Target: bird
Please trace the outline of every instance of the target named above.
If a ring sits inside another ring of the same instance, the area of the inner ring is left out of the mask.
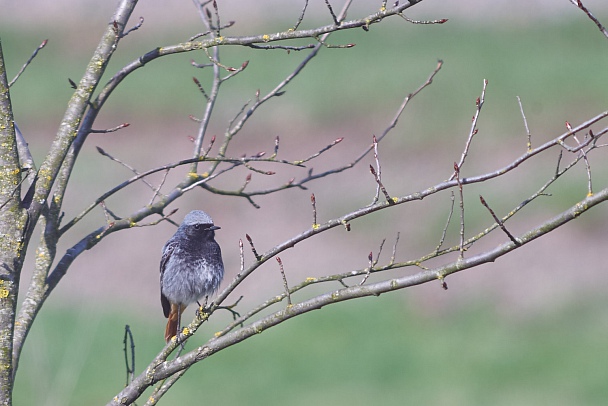
[[[168,319],[165,331],[165,339],[167,343],[177,335],[181,320],[181,315],[189,304],[196,302],[213,294],[219,287],[224,275],[224,268],[220,246],[215,240],[215,230],[219,229],[208,214],[201,210],[194,210],[187,214],[175,233],[164,245],[160,265],[160,284],[161,300],[164,316]]]

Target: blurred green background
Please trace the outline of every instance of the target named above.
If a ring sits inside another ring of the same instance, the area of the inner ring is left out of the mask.
[[[283,324],[194,366],[160,404],[203,402],[231,405],[330,404],[537,405],[604,404],[608,396],[606,288],[604,248],[607,235],[605,208],[601,206],[579,220],[493,264],[450,277],[447,293],[434,283],[375,298],[343,303]],[[478,133],[466,167],[465,177],[502,166],[525,151],[526,135],[515,96],[521,96],[536,146],[565,131],[564,121],[578,124],[608,109],[608,41],[582,13],[572,6],[557,12],[546,2],[514,2],[510,8],[485,9],[473,0],[459,8],[425,1],[407,15],[420,19],[450,18],[445,25],[412,25],[398,18],[363,31],[339,33],[330,37],[331,44],[357,43],[353,49],[325,49],[280,98],[260,109],[231,148],[233,156],[272,150],[275,136],[281,136],[281,153],[286,160],[307,157],[340,136],[346,139],[312,165],[317,171],[351,161],[390,121],[403,98],[425,81],[440,58],[446,63],[432,85],[412,101],[394,132],[380,147],[385,185],[393,195],[405,195],[445,179],[462,151],[483,79],[490,81]],[[16,383],[15,404],[73,405],[105,403],[124,386],[123,325],[129,324],[135,336],[137,374],[161,348],[164,322],[158,302],[158,264],[161,247],[175,229],[163,223],[114,235],[76,261],[41,313],[25,347]],[[191,79],[195,74],[208,88],[208,73],[191,68],[189,61],[205,62],[203,54],[185,54],[155,62],[128,78],[110,100],[98,120],[98,129],[129,122],[132,126],[117,133],[91,136],[82,152],[65,212],[68,220],[99,195],[131,174],[96,153],[97,145],[141,170],[190,156],[188,137],[197,131],[188,114],[201,115],[203,101]],[[67,77],[77,82],[112,12],[111,5],[62,1],[64,8],[2,2],[0,36],[11,77],[45,37],[50,42],[11,90],[17,120],[39,163],[51,141],[71,93]],[[249,232],[261,253],[310,226],[309,194],[315,192],[321,222],[371,202],[376,187],[367,170],[372,157],[348,173],[310,185],[310,189],[257,199],[259,211],[244,201],[193,192],[180,201],[176,221],[192,207],[208,210],[222,229],[217,235],[224,252],[228,281],[238,272],[238,240]],[[412,259],[435,249],[450,205],[447,195],[354,222],[349,235],[337,230],[282,255],[291,284],[313,275],[363,268],[384,237],[388,240],[381,261],[387,262],[396,233],[401,233],[397,259]],[[249,59],[248,69],[226,83],[208,134],[222,135],[228,122],[257,91],[267,92],[298,65],[305,53],[223,48],[223,64],[237,66]],[[109,75],[154,47],[183,41],[203,30],[191,3],[168,8],[161,2],[149,2],[133,14],[146,17],[144,26],[124,39],[108,70]],[[474,205],[481,192],[497,213],[505,214],[551,177],[557,158],[554,152],[493,185],[472,186],[466,196],[468,233],[472,234],[490,224],[488,214]],[[238,22],[225,36],[280,31],[294,23],[301,7],[294,3],[219,1],[224,19]],[[586,172],[580,166],[549,191],[554,195],[534,204],[510,223],[511,232],[522,232],[586,196]],[[283,290],[279,273],[270,264],[234,295],[243,294],[242,310]],[[138,186],[107,203],[118,214],[126,214],[150,200],[150,190]],[[305,173],[282,167],[272,180],[254,174],[251,189],[279,184]],[[104,220],[101,209],[67,236],[60,253]],[[595,189],[604,188],[608,180],[605,152],[599,151],[593,161]],[[312,5],[304,28],[330,23],[322,2]],[[599,18],[608,21],[608,10],[602,2],[588,2]],[[202,333],[210,335],[230,319],[224,313]],[[239,187],[247,172],[227,176],[225,184]],[[458,224],[449,227],[447,244],[458,243]],[[351,18],[375,8],[356,3]],[[479,250],[503,241],[503,235],[495,234]]]

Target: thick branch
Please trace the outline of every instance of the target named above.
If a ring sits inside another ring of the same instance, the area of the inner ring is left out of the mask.
[[[12,400],[12,394],[14,370],[12,364],[13,332],[20,275],[23,264],[24,253],[26,246],[24,239],[25,230],[27,226],[27,213],[21,208],[20,201],[21,170],[17,145],[9,87],[1,41],[0,44],[0,265],[0,404],[10,405]]]
[[[39,169],[31,205],[28,209],[31,230],[27,230],[25,241],[29,241],[33,227],[38,221],[40,214],[48,209],[47,201],[54,183],[56,185],[50,208],[45,215],[45,220],[39,247],[36,265],[31,283],[16,323],[13,362],[16,370],[24,341],[33,321],[44,301],[46,288],[44,284],[55,254],[55,246],[58,236],[57,231],[59,215],[65,192],[73,166],[82,144],[96,116],[98,110],[94,108],[89,109],[88,120],[80,125],[91,98],[120,39],[126,24],[138,0],[122,0],[119,5],[81,79],[74,94],[71,98],[57,134],[45,159]]]

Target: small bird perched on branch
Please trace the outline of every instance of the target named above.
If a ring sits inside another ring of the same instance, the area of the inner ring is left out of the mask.
[[[187,214],[176,232],[167,242],[164,246],[160,266],[160,279],[161,301],[164,314],[168,319],[165,332],[165,339],[168,343],[173,336],[177,335],[181,322],[181,315],[188,305],[212,294],[218,289],[224,274],[224,267],[219,244],[215,240],[215,230],[219,229],[208,214],[203,211],[195,210]]]

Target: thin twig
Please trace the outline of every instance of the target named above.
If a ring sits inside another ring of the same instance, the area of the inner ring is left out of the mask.
[[[246,238],[249,243],[253,254],[257,261],[260,261],[262,257],[262,256],[259,255],[256,250],[253,242],[252,239],[249,234],[246,234]]]
[[[523,106],[521,100],[519,96],[516,96],[517,98],[520,110],[524,123],[526,131],[527,137],[527,149],[529,152],[532,148],[531,137],[531,132],[530,132],[526,116],[524,112]]]
[[[285,295],[287,299],[287,306],[290,307],[292,306],[292,302],[291,297],[290,290],[288,285],[286,276],[284,270],[282,260],[277,255],[276,260],[279,265],[281,276],[282,276]]]
[[[480,201],[483,206],[489,211],[492,216],[494,220],[499,226],[502,230],[509,238],[512,242],[518,246],[522,244],[508,231],[503,222],[497,217],[495,213],[489,206],[484,198],[480,194]]]
[[[296,31],[300,25],[304,18],[306,10],[308,6],[309,0],[305,0],[305,3],[303,7],[299,17],[296,23],[291,29],[291,31]]]
[[[437,254],[440,250],[445,240],[447,234],[447,230],[451,221],[451,220],[454,210],[455,198],[454,193],[452,190],[450,198],[451,200],[451,204],[448,216],[445,227],[443,229],[441,237],[439,242],[435,250]]]
[[[244,249],[242,239],[239,239],[239,247],[240,267],[240,273],[243,273],[245,268]]]
[[[240,73],[248,66],[249,62],[250,61],[246,61],[241,64],[241,67],[237,68],[230,68],[231,70],[229,74],[224,77],[220,79],[222,83],[223,82],[228,80]]]
[[[98,130],[92,129],[89,130],[90,133],[110,133],[115,132],[119,130],[130,126],[130,124],[128,123],[124,123],[109,129]]]
[[[590,19],[595,23],[598,28],[603,34],[607,39],[608,37],[608,31],[600,22],[583,4],[581,0],[570,0],[570,2],[576,6],[584,12],[588,17]]]
[[[325,0],[326,5],[331,15],[335,25],[340,25],[340,21],[339,19],[334,12],[332,7],[328,0]]]
[[[206,158],[208,155],[216,140],[216,136],[215,135],[211,137],[208,147],[203,152],[201,156],[202,158]]]
[[[199,125],[198,131],[195,139],[193,151],[193,158],[201,157],[204,139],[219,92],[220,87],[222,83],[219,61],[220,57],[220,49],[216,46],[212,46],[213,57],[209,54],[208,47],[204,47],[204,51],[211,61],[213,65],[212,81],[210,93],[208,95],[207,102],[205,106],[204,113]],[[206,8],[204,7],[211,2],[201,2],[194,0],[200,16],[208,31],[213,31],[209,36],[209,41],[214,41],[217,37],[212,22],[212,16]],[[198,163],[194,161],[190,166],[190,173],[197,173]],[[213,0],[213,6],[216,11],[218,21],[217,30],[219,30],[219,13],[216,2]],[[213,62],[218,60],[218,63]],[[211,171],[209,174],[212,175]]]
[[[204,98],[208,101],[209,101],[209,97],[207,93],[205,91],[203,87],[198,78],[194,77],[192,78],[199,91],[201,92]]]
[[[128,164],[115,157],[111,155],[101,148],[102,147],[97,146],[96,148],[99,153],[113,161],[118,163],[129,170],[137,176],[141,175],[140,174],[136,169],[132,167]],[[141,181],[147,185],[148,187],[154,191],[156,190],[154,186],[144,178],[141,178]]]
[[[294,161],[294,163],[301,164],[303,164],[311,160],[316,158],[336,145],[343,141],[344,137],[340,137],[328,145],[306,158],[301,160]]]
[[[355,46],[357,45],[353,43],[343,44],[331,44],[327,43],[323,37],[315,37],[316,40],[325,47],[327,48],[334,49],[347,49]]]
[[[367,268],[366,269],[364,277],[360,283],[358,284],[361,286],[366,283],[370,275],[373,271],[379,260],[379,258],[382,252],[386,239],[383,239],[380,245],[377,255],[375,259],[373,259],[373,254],[371,251],[368,256],[369,264]]]
[[[383,193],[386,199],[389,204],[394,204],[393,198],[391,198],[381,180],[381,168],[378,151],[378,143],[376,138],[374,134],[373,139],[373,143],[374,157],[376,164],[376,171],[371,164],[370,167],[370,171],[375,178],[377,184],[376,193],[371,205],[378,203],[380,191]]]
[[[207,57],[211,62],[213,64],[227,71],[228,72],[233,72],[237,69],[236,68],[224,65],[216,57],[212,56],[209,52],[209,48],[204,48],[204,51]],[[218,47],[213,47],[216,48]]]
[[[197,39],[208,35],[212,33],[211,32],[210,30],[196,34],[189,38],[189,41],[193,41]],[[220,29],[223,29],[232,27],[235,23],[235,21],[231,21],[221,26],[220,25]]]
[[[317,213],[316,202],[316,198],[314,193],[312,193],[310,198],[312,207],[313,221],[313,226],[311,227],[315,228],[319,226],[318,222],[317,221]]]
[[[218,306],[214,309],[219,310],[226,310],[230,312],[233,317],[233,320],[238,320],[241,316],[241,314],[235,310],[234,310],[243,298],[242,294],[233,304],[225,306]]]
[[[245,178],[245,180],[243,184],[239,190],[238,189],[239,193],[243,193],[243,192],[247,186],[250,182],[252,178],[252,176],[250,172]]]
[[[439,24],[443,24],[447,22],[449,20],[446,18],[442,19],[430,20],[415,20],[411,19],[404,15],[404,14],[401,13],[398,15],[408,22],[412,23],[413,24],[428,25]]]
[[[464,211],[464,207],[463,186],[460,177],[460,167],[455,161],[454,166],[454,172],[456,176],[456,181],[458,186],[460,199],[459,203],[460,205],[460,220],[461,218],[460,225],[460,259],[464,259],[465,243],[465,228]]]
[[[214,10],[214,14],[216,18],[215,22],[216,32],[215,34],[217,38],[221,36],[221,23],[219,10],[218,5],[216,0],[212,0],[212,6]],[[213,24],[210,17],[210,24],[213,25]]]
[[[166,181],[167,177],[169,173],[169,169],[165,170],[162,178],[157,187],[153,189],[153,194],[151,199],[149,203],[149,206],[153,204],[156,197],[160,197],[161,196],[160,191]]]
[[[366,272],[364,276],[364,277],[359,284],[361,287],[366,282],[370,275],[373,267],[373,254],[371,251],[368,255],[368,259],[369,263],[368,267],[366,268]]]
[[[126,376],[126,382],[125,386],[127,386],[132,382],[134,378],[135,364],[135,347],[133,335],[129,325],[125,325],[125,332],[123,340],[124,347],[123,348],[125,358]],[[130,361],[128,354],[130,347],[131,354]],[[130,345],[127,344],[130,343]]]
[[[478,119],[485,100],[485,93],[488,81],[484,79],[482,91],[481,96],[476,99],[476,109],[474,117],[473,115],[472,123],[468,138],[466,142],[465,147],[462,153],[460,161],[456,165],[460,171],[468,154],[468,153],[473,137],[478,133],[477,125]],[[458,175],[455,171],[449,180],[451,180],[458,176]]]
[[[436,66],[432,72],[428,77],[424,83],[411,93],[406,96],[389,124],[383,131],[381,135],[377,137],[377,141],[380,142],[395,128],[402,114],[409,102],[423,90],[428,86],[432,84],[433,80],[437,74],[441,69],[443,65],[443,60],[438,60]],[[355,163],[362,159],[365,156],[373,149],[373,146],[369,146],[355,161]]]
[[[301,51],[315,48],[316,44],[309,44],[300,46],[284,45],[279,44],[273,45],[263,45],[251,44],[247,46],[253,49],[266,50],[275,50],[279,49],[288,51],[288,53],[291,51]]]
[[[108,226],[112,226],[115,220],[119,220],[120,218],[108,208],[107,207],[105,201],[101,201],[100,205],[104,213],[105,218],[108,225]]]
[[[400,237],[400,232],[397,232],[397,235],[393,246],[392,253],[390,260],[388,265],[390,266],[394,264],[395,261],[397,248]]]
[[[583,147],[583,149],[579,150],[583,157],[585,164],[587,173],[588,181],[588,196],[591,196],[593,193],[592,181],[590,165],[586,152]],[[581,144],[576,135],[577,134],[573,134],[573,138],[580,147]],[[572,128],[569,122],[566,122],[566,126],[568,130],[572,131]]]
[[[191,59],[190,63],[193,67],[201,69],[204,68],[215,66],[213,63],[197,63],[195,60]]]
[[[161,217],[159,219],[143,224],[132,222],[130,226],[131,228],[138,227],[149,227],[154,226],[162,222],[162,221],[166,221],[172,224],[177,227],[179,227],[179,224],[172,220],[170,217],[175,214],[178,210],[178,208],[175,208],[167,214],[166,215],[161,213]]]
[[[120,38],[123,38],[130,34],[130,33],[135,31],[137,30],[143,25],[144,21],[144,17],[139,16],[139,23],[125,32],[124,31]]]
[[[275,144],[273,153],[271,157],[269,158],[274,159],[278,156],[279,148],[279,143],[280,139],[279,136],[276,136],[275,139]]]
[[[47,44],[49,39],[45,39],[34,51],[30,57],[22,66],[14,78],[8,84],[9,88],[14,84],[23,73],[37,55],[40,50],[44,48]]]

